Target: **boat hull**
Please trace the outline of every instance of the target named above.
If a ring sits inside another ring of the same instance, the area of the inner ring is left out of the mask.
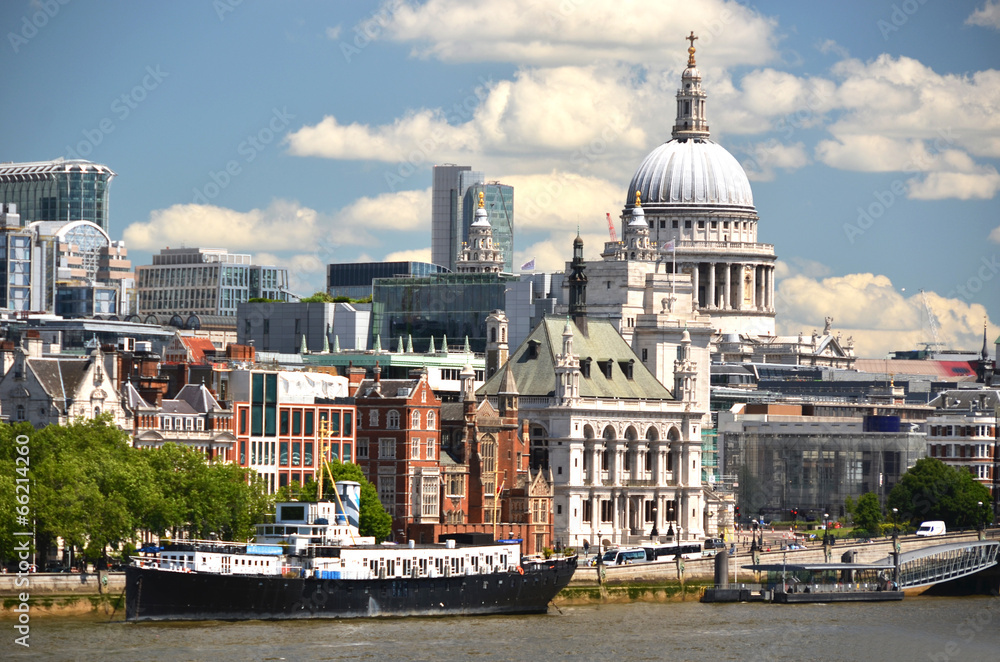
[[[181,620],[260,620],[335,618],[544,613],[550,600],[569,583],[576,566],[576,558],[531,566],[524,574],[518,572],[438,577],[376,579],[330,579],[227,575],[211,573],[179,572],[133,566],[126,567],[126,621]]]

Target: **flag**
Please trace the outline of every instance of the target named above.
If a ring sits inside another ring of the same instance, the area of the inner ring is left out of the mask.
[[[533,257],[532,259],[526,262],[520,266],[520,271],[533,271],[535,268],[535,258]]]
[[[672,241],[668,242],[661,247],[660,252],[665,253],[669,251],[675,251],[676,246],[675,244],[675,240],[670,240]]]

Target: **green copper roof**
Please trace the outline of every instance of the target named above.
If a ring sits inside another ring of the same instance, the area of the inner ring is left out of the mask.
[[[642,363],[611,323],[605,320],[588,320],[588,335],[584,336],[572,321],[569,322],[573,331],[573,354],[579,356],[581,365],[590,358],[590,376],[580,379],[580,397],[673,400],[672,395]],[[554,396],[556,383],[555,372],[556,355],[562,352],[562,334],[567,321],[565,317],[547,317],[510,356],[509,363],[520,396]],[[496,395],[505,371],[500,369],[477,391],[478,395]],[[610,378],[606,377],[600,365],[612,361]],[[629,361],[633,362],[632,379],[627,378],[625,370]],[[531,348],[534,343],[538,347],[534,353]]]

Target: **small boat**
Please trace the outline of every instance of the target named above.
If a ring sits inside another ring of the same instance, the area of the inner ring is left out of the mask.
[[[773,602],[789,604],[810,603],[899,601],[903,599],[904,593],[897,588],[893,582],[894,565],[890,563],[830,563],[796,564],[748,564],[741,568],[762,574],[761,584],[718,586],[706,589],[701,602]]]
[[[350,481],[336,482],[336,501],[278,502],[274,522],[258,524],[254,542],[181,541],[166,545],[154,555],[138,557],[126,569],[126,621],[347,618],[354,617],[545,613],[552,598],[570,582],[578,558],[530,559],[520,556],[520,540],[490,541],[484,544],[459,544],[453,538],[437,544],[380,545],[358,534],[360,484]]]

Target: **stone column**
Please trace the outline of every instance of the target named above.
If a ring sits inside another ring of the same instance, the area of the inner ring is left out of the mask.
[[[717,308],[716,291],[716,287],[715,282],[717,263],[713,262],[708,262],[708,290],[706,298],[707,308],[712,309]]]
[[[725,265],[724,291],[722,308],[725,310],[730,310],[731,291],[732,293],[731,285],[732,265],[728,261]]]
[[[692,275],[693,297],[695,307],[701,308],[701,304],[699,294],[699,270],[700,264],[696,262],[692,264]]]
[[[757,294],[757,265],[751,265],[751,285],[750,290],[751,296],[750,309],[754,311],[759,310],[759,300]]]

